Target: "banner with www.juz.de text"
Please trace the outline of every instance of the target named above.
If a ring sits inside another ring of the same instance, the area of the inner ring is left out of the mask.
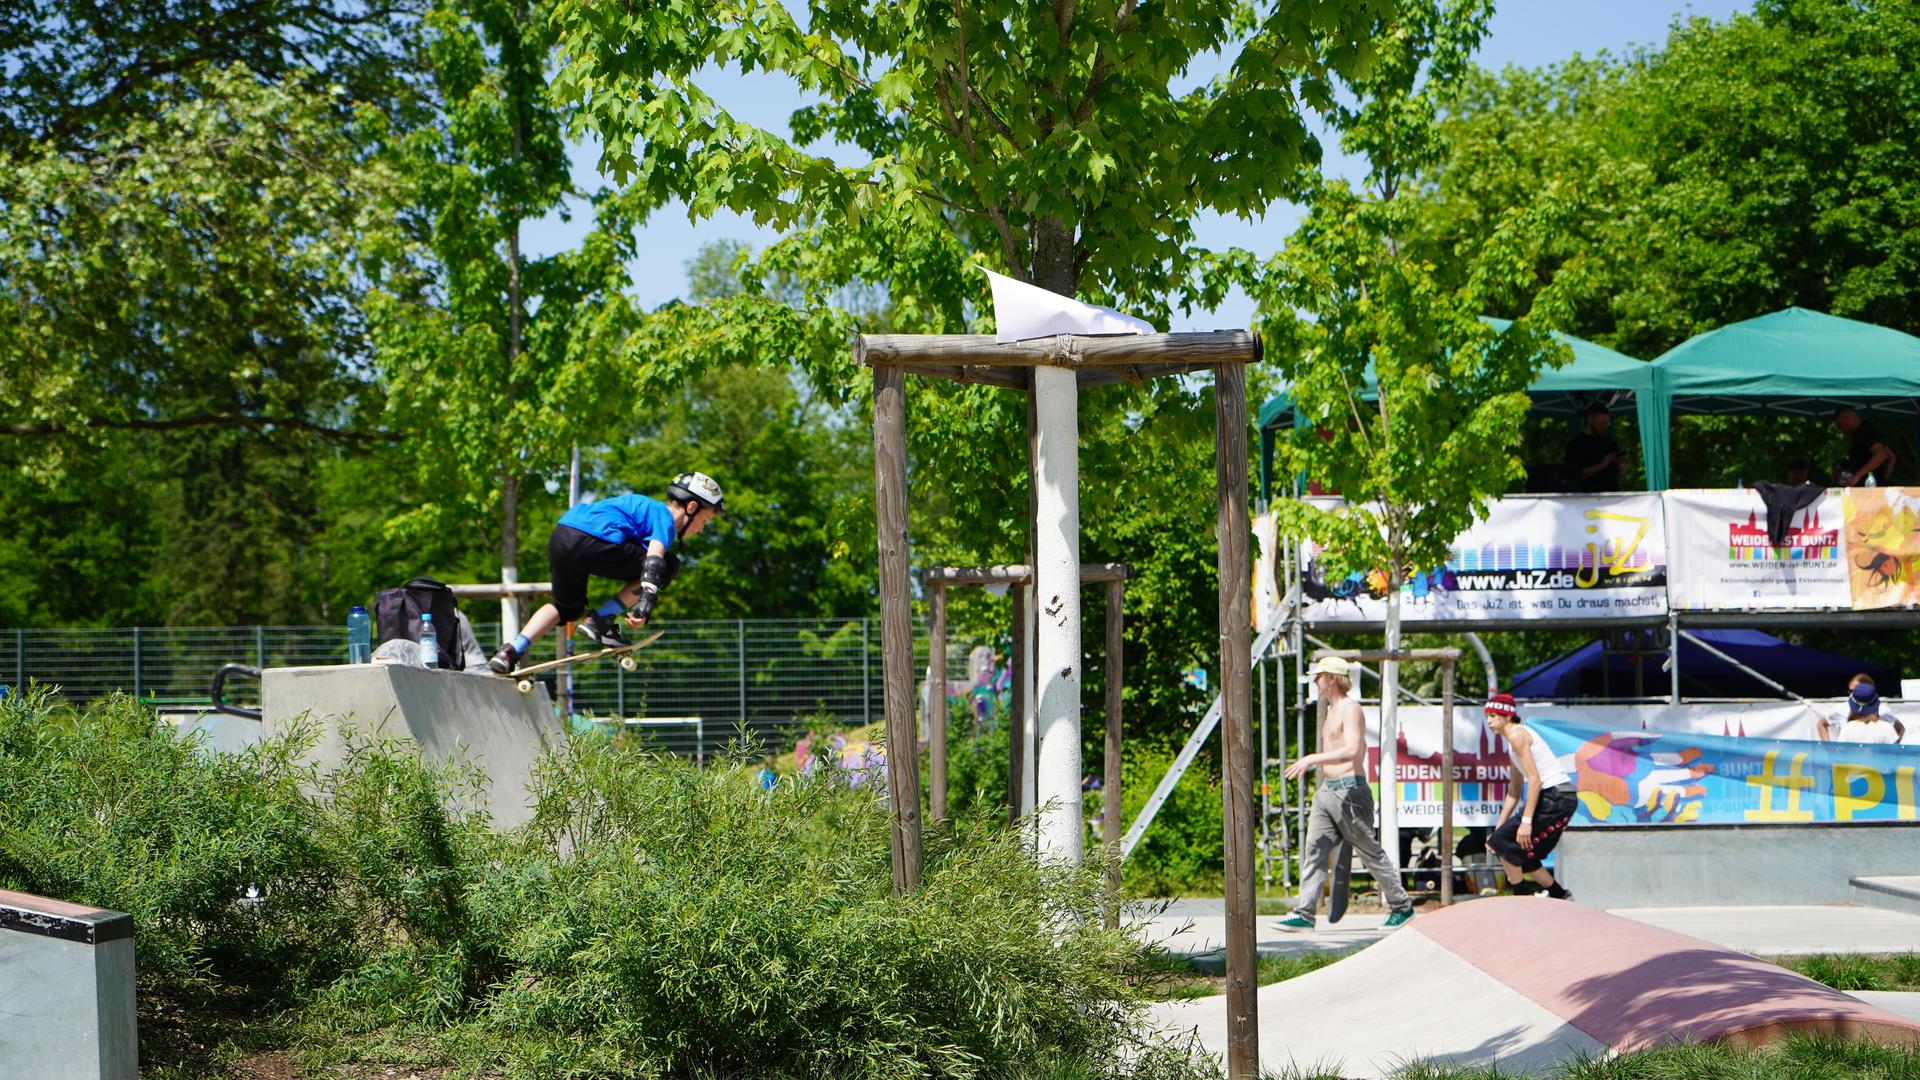
[[[1608,494],[1602,495],[1511,496],[1489,504],[1489,517],[1456,539],[1444,564],[1414,575],[1402,589],[1402,618],[1408,622],[1572,620],[1665,615],[1667,576],[1666,531],[1658,494]],[[1310,541],[1300,544],[1303,597],[1308,621],[1382,622],[1385,617],[1385,574],[1377,569],[1337,575],[1321,546]],[[1308,500],[1329,509],[1340,506],[1338,499]]]

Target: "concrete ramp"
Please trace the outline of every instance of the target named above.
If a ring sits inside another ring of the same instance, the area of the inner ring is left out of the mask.
[[[1457,1065],[1492,1065],[1519,1074],[1540,1073],[1571,1059],[1637,1051],[1667,1042],[1725,1040],[1744,1045],[1766,1044],[1798,1031],[1895,1043],[1920,1043],[1920,1025],[1744,953],[1575,904],[1536,898],[1479,899],[1417,918],[1392,936],[1330,967],[1260,989],[1257,1002],[1262,1068],[1323,1069],[1347,1077],[1390,1076],[1418,1059]],[[1225,1050],[1225,998],[1159,1005],[1150,1016],[1151,1025],[1164,1032],[1196,1031],[1204,1047]]]
[[[309,759],[327,769],[345,760],[347,733],[359,731],[417,744],[424,760],[435,763],[472,762],[490,781],[483,805],[497,827],[508,828],[528,820],[533,812],[528,788],[536,763],[549,747],[559,747],[565,737],[544,685],[536,684],[531,693],[522,694],[511,679],[482,674],[394,665],[365,664],[321,667],[271,668],[262,673],[261,694],[263,735],[274,738],[310,717],[318,731]]]

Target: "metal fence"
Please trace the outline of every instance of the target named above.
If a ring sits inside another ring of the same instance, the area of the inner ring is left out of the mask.
[[[634,725],[667,750],[684,753],[711,753],[745,732],[768,747],[790,748],[792,735],[812,725],[862,725],[883,717],[879,620],[875,619],[678,621],[665,625],[661,640],[635,654],[635,672],[605,661],[574,667],[573,713],[600,719],[700,718],[701,724]],[[206,704],[212,672],[233,661],[263,667],[345,664],[346,636],[343,627],[261,627],[0,630],[0,682],[23,686],[31,682],[58,686],[65,701],[80,706],[119,691],[163,707]],[[247,679],[228,682],[228,701],[237,704],[257,704],[257,686]],[[915,626],[915,684],[925,677],[927,640],[925,625]],[[965,670],[966,643],[952,643],[949,675]],[[556,639],[550,635],[537,642],[530,660],[551,659]],[[474,628],[482,643],[500,640],[499,624],[479,623]]]

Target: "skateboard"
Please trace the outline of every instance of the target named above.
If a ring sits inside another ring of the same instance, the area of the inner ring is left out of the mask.
[[[517,668],[508,676],[517,680],[517,688],[522,694],[531,693],[534,685],[532,675],[610,656],[620,656],[619,663],[623,670],[632,671],[638,666],[630,654],[649,646],[663,635],[665,631],[657,631],[641,640],[624,646],[608,647]]]
[[[1350,889],[1352,850],[1350,843],[1342,840],[1334,856],[1332,893],[1329,905],[1328,920],[1330,924],[1338,923],[1345,914],[1348,904]]]

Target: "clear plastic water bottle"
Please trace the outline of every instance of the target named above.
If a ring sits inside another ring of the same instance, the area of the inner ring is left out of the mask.
[[[433,668],[440,666],[440,655],[437,634],[430,613],[423,613],[421,617],[421,625],[419,641],[421,662],[424,667]]]
[[[369,663],[372,655],[371,630],[371,617],[364,606],[356,605],[351,608],[347,620],[348,650],[349,663],[358,664]]]

